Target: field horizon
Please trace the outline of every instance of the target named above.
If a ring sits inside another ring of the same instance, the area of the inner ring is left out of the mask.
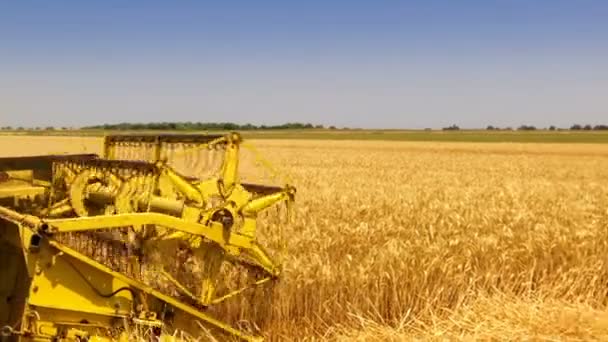
[[[276,130],[250,130],[236,131],[242,134],[245,139],[272,139],[287,140],[291,139],[304,140],[345,140],[400,141],[437,142],[465,142],[498,143],[579,143],[603,144],[608,143],[608,131],[604,130],[589,131],[579,130],[537,130],[531,131],[509,130],[492,130],[476,129],[452,131],[448,130],[379,129],[278,129]],[[0,136],[51,136],[100,137],[111,134],[224,134],[230,132],[219,130],[193,131],[156,130],[77,130],[22,130],[0,131]]]

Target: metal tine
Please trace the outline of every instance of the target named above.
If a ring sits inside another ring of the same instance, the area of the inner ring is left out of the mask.
[[[172,152],[171,154],[172,145],[169,143],[165,143],[165,156],[168,163],[172,163]]]
[[[165,159],[167,156],[166,147],[166,143],[161,143],[160,147],[160,153],[159,155],[161,160]]]
[[[165,156],[166,160],[168,163],[172,163],[171,144],[167,143],[165,143]]]
[[[198,167],[199,169],[197,172],[197,176],[202,177],[206,172],[208,168],[207,152],[207,148],[206,147],[197,150]]]
[[[138,151],[140,156],[140,160],[146,161],[150,160],[148,158],[149,153],[148,152],[148,144],[146,143],[142,143],[139,147]]]
[[[171,166],[174,162],[175,157],[174,154],[174,148],[173,144],[169,143],[168,142],[166,146],[167,150],[167,161]]]
[[[182,168],[186,168],[187,166],[183,164],[185,160],[183,152],[184,151],[183,144],[179,143],[176,143],[172,146],[174,146],[173,161],[172,167],[179,172]]]
[[[192,166],[193,165],[191,170],[192,176],[199,178],[201,175],[203,170],[202,170],[201,166],[202,160],[200,146],[194,145],[192,146],[196,148],[193,148],[190,152],[192,162]]]
[[[133,159],[136,160],[141,161],[142,159],[141,152],[139,147],[137,143],[133,142],[135,143],[132,143],[131,147],[133,155]]]
[[[218,171],[218,157],[217,146],[211,145],[210,147],[211,163],[210,174],[215,175],[217,175]]]
[[[221,168],[225,158],[225,153],[224,155],[225,150],[223,146],[218,144],[215,149],[216,159],[216,161],[215,172],[217,176],[221,170]]]
[[[119,159],[119,160],[123,158],[123,150],[121,145],[119,144],[114,144],[113,147],[113,159]]]
[[[152,162],[154,162],[155,155],[154,154],[154,144],[150,143],[148,143],[147,146],[147,161]]]
[[[131,153],[131,159],[134,160],[141,160],[140,156],[138,152],[139,152],[138,150],[137,143],[131,143],[130,147]]]
[[[198,175],[202,178],[209,177],[212,173],[213,166],[212,162],[211,147],[208,143],[207,145],[199,150],[199,170]]]
[[[128,159],[127,151],[127,147],[125,143],[119,145],[120,157],[119,159],[124,160],[124,159]]]
[[[178,148],[178,153],[176,154],[176,158],[175,167],[177,171],[186,176],[190,174],[192,166],[187,145],[180,144]]]
[[[201,155],[200,148],[202,146],[195,144],[191,144],[191,147],[189,152],[188,152],[191,165],[192,165],[190,172],[191,176],[196,177],[198,178],[201,172],[200,171],[201,165],[200,167],[201,162],[200,153]]]
[[[136,145],[136,143],[130,143],[130,150],[131,160],[139,160]]]
[[[144,146],[144,160],[148,162],[153,162],[152,147],[150,143],[146,143]]]
[[[189,150],[189,144],[182,143],[184,144],[180,144],[180,156],[182,160],[182,165],[181,165],[184,169],[185,170],[191,170],[193,165],[192,166],[191,154]]]
[[[132,160],[132,153],[130,145],[130,143],[125,143],[125,158],[128,160]]]
[[[133,142],[131,148],[132,148],[133,158],[135,160],[141,161],[143,158],[141,151],[140,145],[137,144],[139,143]]]

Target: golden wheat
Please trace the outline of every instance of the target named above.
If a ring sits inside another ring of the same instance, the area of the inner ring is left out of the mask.
[[[295,222],[284,229],[284,274],[279,284],[228,303],[214,310],[215,314],[245,328],[262,331],[270,340],[336,340],[481,339],[607,339],[608,321],[605,312],[608,283],[608,145],[585,145],[373,142],[349,141],[257,141],[256,145],[272,162],[292,177],[298,190]],[[93,138],[1,137],[1,146],[20,146],[21,151],[2,149],[2,154],[41,154],[51,152],[100,152],[101,140]],[[263,240],[276,251],[281,245],[278,221],[272,216],[264,218]]]

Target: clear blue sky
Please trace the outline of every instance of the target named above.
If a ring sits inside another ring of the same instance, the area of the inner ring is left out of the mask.
[[[455,123],[462,127],[515,126],[520,124],[569,126],[573,123],[608,123],[608,1],[490,1],[233,1],[211,2],[199,1],[23,1],[0,2],[0,125],[38,125],[77,126],[102,123],[162,121],[228,121],[240,123],[273,124],[295,121],[354,127],[387,128],[443,127]]]

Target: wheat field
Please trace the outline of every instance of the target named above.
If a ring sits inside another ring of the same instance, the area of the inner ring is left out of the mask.
[[[282,278],[271,290],[245,297],[215,310],[215,314],[235,324],[246,318],[242,326],[261,331],[271,341],[314,341],[493,340],[608,340],[608,145],[576,144],[511,144],[280,140],[257,140],[256,147],[279,169],[290,176],[298,190],[294,220],[280,233],[278,221],[272,215],[264,219],[261,239],[273,250],[284,247],[281,257],[285,267]],[[101,152],[100,138],[54,137],[0,137],[0,155],[17,155],[71,152]]]

